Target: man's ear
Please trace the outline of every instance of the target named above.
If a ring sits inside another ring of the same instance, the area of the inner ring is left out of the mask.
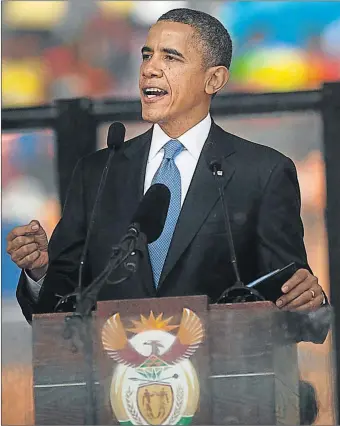
[[[229,79],[229,72],[227,68],[223,66],[215,66],[217,67],[212,67],[206,72],[208,73],[205,88],[205,92],[210,95],[212,95],[216,93],[222,89],[227,83]]]

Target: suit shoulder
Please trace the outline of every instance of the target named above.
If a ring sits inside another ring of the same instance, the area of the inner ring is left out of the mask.
[[[83,157],[81,160],[86,168],[91,168],[91,169],[99,167],[102,169],[104,166],[109,154],[109,148],[104,148],[97,151],[91,153]],[[120,154],[130,147],[132,145],[137,143],[142,143],[143,139],[150,131],[150,129],[144,133],[128,140],[124,142],[123,146],[120,151]],[[119,155],[117,151],[117,155]]]
[[[237,152],[245,161],[249,161],[253,164],[270,164],[275,165],[281,163],[293,163],[291,159],[282,153],[273,148],[253,142],[236,135],[227,132],[219,127],[219,130],[223,136],[223,139],[232,143],[234,147]]]

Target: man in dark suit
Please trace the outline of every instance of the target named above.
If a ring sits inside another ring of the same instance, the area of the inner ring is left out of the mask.
[[[146,249],[138,272],[128,281],[114,286],[106,285],[100,293],[100,299],[117,299],[207,294],[212,302],[216,301],[223,291],[234,283],[235,279],[230,259],[223,215],[217,186],[209,166],[212,160],[218,159],[223,170],[222,181],[229,212],[242,281],[246,283],[294,261],[300,268],[283,287],[284,294],[277,302],[277,307],[302,310],[317,309],[324,303],[325,298],[321,287],[309,268],[303,241],[303,228],[300,216],[300,195],[295,167],[291,160],[274,150],[242,139],[224,131],[212,121],[209,112],[212,97],[224,87],[228,80],[232,49],[231,41],[228,33],[219,21],[204,13],[185,9],[177,9],[164,14],[150,30],[146,43],[142,50],[143,59],[140,72],[140,89],[143,119],[155,124],[150,130],[126,143],[113,159],[100,208],[89,245],[84,280],[85,285],[95,278],[106,266],[112,245],[122,237],[145,191],[154,183],[160,182],[169,186],[171,193],[170,207],[164,230],[160,238]],[[80,254],[83,247],[90,216],[103,167],[108,155],[108,150],[102,150],[78,161],[61,218],[48,245],[44,231],[37,221],[15,229],[8,235],[8,251],[17,265],[23,269],[17,292],[18,299],[26,318],[30,321],[32,313],[53,311],[60,297],[72,292],[77,284]]]

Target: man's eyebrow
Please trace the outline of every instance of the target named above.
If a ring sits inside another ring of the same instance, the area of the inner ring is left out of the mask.
[[[176,56],[181,57],[179,58],[185,59],[182,53],[181,53],[175,49],[171,48],[164,48],[163,47],[162,52],[170,54]]]
[[[164,53],[166,53],[172,55],[177,56],[183,59],[185,59],[183,54],[181,53],[177,50],[173,48],[164,48],[160,50]],[[142,54],[147,52],[152,53],[153,51],[153,49],[148,46],[143,46],[143,48],[141,50]]]
[[[148,52],[153,52],[153,51],[150,47],[146,46],[143,46],[141,50],[141,53]]]

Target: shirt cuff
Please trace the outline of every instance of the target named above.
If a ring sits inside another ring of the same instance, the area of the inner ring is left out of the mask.
[[[40,290],[45,278],[46,274],[41,278],[37,281],[34,281],[27,273],[25,269],[24,272],[24,273],[26,277],[27,287],[27,288],[32,299],[35,303],[38,301]]]

